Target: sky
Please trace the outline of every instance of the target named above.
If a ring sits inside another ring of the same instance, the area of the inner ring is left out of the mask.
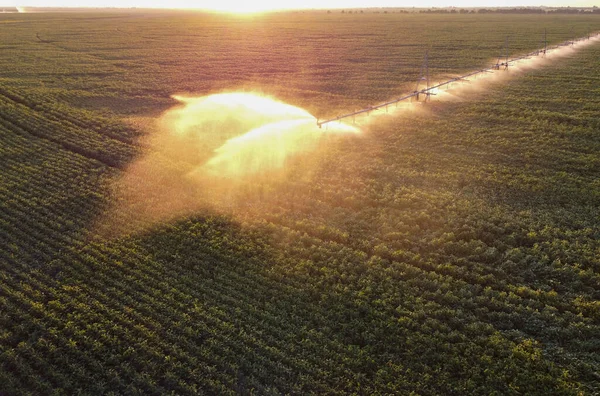
[[[308,9],[312,8],[327,9],[381,7],[446,7],[450,6],[463,7],[504,7],[527,6],[556,6],[589,7],[600,4],[600,0],[288,0],[284,2],[271,0],[156,0],[0,0],[0,6],[62,7],[129,7],[152,8],[188,8],[238,12],[256,12],[277,9]]]

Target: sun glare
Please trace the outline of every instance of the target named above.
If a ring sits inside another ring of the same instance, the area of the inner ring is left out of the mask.
[[[275,11],[276,9],[269,5],[257,4],[252,3],[246,4],[239,4],[234,4],[216,5],[211,9],[212,11],[221,12],[239,14],[253,14],[271,11]]]

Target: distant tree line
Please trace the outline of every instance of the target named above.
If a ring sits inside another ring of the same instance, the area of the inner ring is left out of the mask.
[[[485,14],[489,13],[510,14],[592,14],[590,13],[600,14],[600,9],[595,6],[592,9],[588,8],[581,8],[563,7],[554,9],[534,8],[503,8],[489,9],[485,8],[477,9],[469,9],[441,8],[435,8],[423,10],[420,10],[419,13],[427,13],[450,14],[461,13],[459,14],[476,13]]]
[[[596,6],[589,8],[578,8],[568,6],[551,9],[535,7],[521,8],[482,8],[478,9],[452,8],[434,8],[415,10],[399,9],[369,10],[368,13],[402,13],[406,14],[411,13],[434,14],[476,14],[474,13],[485,14],[493,13],[500,14],[600,14],[600,9]],[[341,10],[340,12],[345,14],[364,13],[364,10],[352,9],[347,10]],[[333,12],[328,9],[327,13]]]
[[[402,9],[394,9],[390,10],[378,10],[370,11],[370,13],[385,13],[383,14],[391,13],[395,13],[408,14],[409,12],[408,10]],[[350,10],[341,10],[341,13],[346,13],[350,14],[355,13],[364,13],[364,10],[352,9],[348,9]],[[331,13],[333,11],[329,10],[328,9],[327,13]]]

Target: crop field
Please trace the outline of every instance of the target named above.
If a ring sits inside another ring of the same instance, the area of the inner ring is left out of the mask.
[[[434,15],[387,13],[295,12],[240,16],[168,11],[113,10],[91,12],[0,14],[0,395],[105,394],[361,394],[490,394],[589,395],[600,393],[600,39],[530,68],[503,71],[498,81],[462,83],[451,100],[437,99],[359,121],[354,133],[312,132],[305,134],[314,143],[280,160],[282,169],[228,181],[224,175],[196,178],[207,158],[245,140],[230,140],[240,128],[239,105],[229,108],[232,121],[197,98],[222,93],[240,93],[272,98],[291,106],[264,104],[267,109],[326,118],[381,102],[413,90],[427,49],[431,79],[439,81],[495,63],[508,37],[511,56],[542,48],[545,28],[549,45],[600,31],[599,15]],[[162,128],[173,120],[213,128],[202,139],[203,148],[176,143]],[[280,146],[253,144],[249,155],[262,156]],[[185,109],[198,111],[183,119]]]

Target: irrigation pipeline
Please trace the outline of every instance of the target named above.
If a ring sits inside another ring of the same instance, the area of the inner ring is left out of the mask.
[[[477,70],[467,74],[457,77],[451,79],[435,85],[419,90],[418,89],[411,93],[393,100],[349,113],[338,116],[334,118],[321,121],[317,120],[317,125],[321,127],[326,124],[365,113],[369,113],[387,107],[398,103],[407,100],[414,98],[418,101],[421,95],[425,96],[425,102],[429,99],[430,95],[435,95],[434,91],[444,86],[457,82],[464,81],[468,81],[467,78],[484,73],[491,73],[495,70],[508,69],[509,65],[522,60],[537,56],[544,55],[549,51],[563,47],[572,46],[577,42],[588,40],[594,37],[600,36],[600,33],[596,33],[583,38],[569,40],[557,45],[549,46],[545,44],[543,48],[515,58],[508,59],[508,54],[505,62],[500,62],[500,57],[497,63],[490,67]],[[423,80],[426,78],[422,75],[419,80]],[[427,54],[424,61],[427,62]],[[428,68],[427,63],[423,66]],[[546,40],[544,36],[544,44]]]

